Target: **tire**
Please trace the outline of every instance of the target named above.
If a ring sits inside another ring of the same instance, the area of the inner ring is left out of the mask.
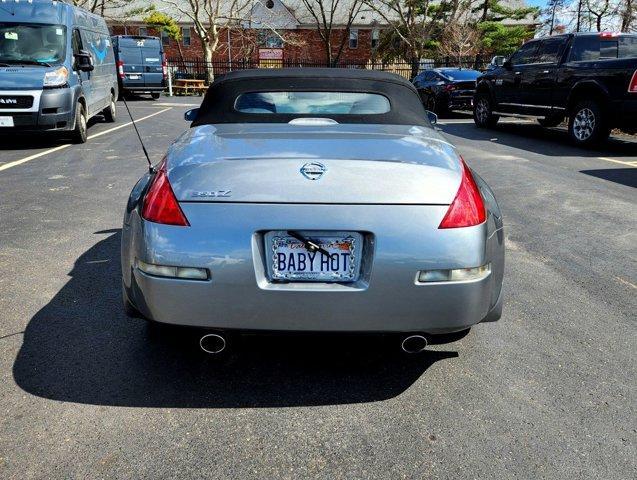
[[[76,107],[75,122],[75,127],[72,133],[73,142],[79,144],[84,144],[87,140],[87,123],[86,112],[84,107],[79,101]]]
[[[490,96],[486,93],[483,92],[476,94],[474,103],[473,114],[474,122],[478,128],[494,128],[499,119],[499,116],[493,114],[493,104]]]
[[[111,123],[115,122],[116,120],[116,110],[115,99],[114,95],[111,95],[110,103],[108,107],[105,108],[102,112],[106,122]]]
[[[572,142],[576,145],[581,146],[590,146],[602,142],[608,138],[610,131],[600,105],[595,100],[584,100],[579,102],[570,110],[569,117],[568,132]]]
[[[538,119],[538,123],[543,127],[546,128],[550,128],[555,127],[561,124],[564,119],[563,117],[547,117],[542,119]]]
[[[156,100],[160,98],[160,93],[156,92],[153,92],[152,94],[151,92],[151,96],[153,100]]]
[[[433,95],[425,94],[424,94],[422,99],[425,110],[430,111],[437,114],[436,109],[437,107],[435,98]]]
[[[144,318],[143,316],[137,309],[129,300],[122,282],[122,296],[123,308],[126,315],[130,318]]]

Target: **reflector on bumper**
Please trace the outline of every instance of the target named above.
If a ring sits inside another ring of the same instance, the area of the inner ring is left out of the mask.
[[[172,278],[176,278],[194,280],[207,280],[209,277],[209,270],[204,268],[186,267],[166,266],[146,263],[136,258],[136,267],[141,271],[149,275]]]
[[[417,279],[417,283],[448,282],[456,282],[478,280],[485,278],[491,273],[491,265],[487,264],[479,267],[460,269],[436,270],[423,270],[418,272]]]

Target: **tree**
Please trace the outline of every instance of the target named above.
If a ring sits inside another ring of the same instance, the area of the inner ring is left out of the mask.
[[[219,49],[222,33],[235,29],[241,29],[244,22],[248,22],[253,2],[246,0],[163,0],[186,17],[192,22],[195,33],[201,41],[204,59],[207,65],[206,72],[207,81],[211,84],[214,80],[214,70],[212,66],[213,55]]]
[[[501,22],[508,20],[523,20],[530,16],[535,19],[540,13],[536,7],[529,7],[515,8],[502,5],[500,0],[480,0],[472,10],[473,14],[480,15],[476,26],[482,33],[480,41],[479,56],[487,52],[505,55],[511,53],[521,45],[529,36],[528,27],[515,25],[505,25]]]
[[[598,32],[602,30],[602,24],[603,20],[611,11],[611,5],[610,0],[587,0],[587,6],[589,14],[594,18],[595,22],[595,26]]]
[[[177,23],[175,19],[165,13],[157,11],[153,6],[152,11],[143,20],[148,27],[155,30],[164,32],[173,40],[177,43],[180,59],[183,66],[184,62],[183,52],[181,46],[182,33],[181,28]]]
[[[631,32],[637,22],[637,9],[635,4],[635,0],[624,0],[624,4],[623,8],[620,13],[621,17],[621,32]]]
[[[391,28],[383,36],[380,47],[386,54],[401,58],[410,63],[412,78],[418,74],[421,59],[428,53],[432,52],[438,45],[436,33],[440,33],[446,21],[457,13],[458,0],[364,0],[367,6],[380,15]]]
[[[313,19],[320,37],[323,43],[326,63],[330,66],[335,66],[340,59],[345,45],[349,38],[352,23],[360,12],[363,5],[363,0],[300,0],[301,3]],[[340,38],[335,40],[333,35],[337,29],[342,30]],[[346,13],[343,17],[341,12]]]
[[[547,22],[549,29],[549,35],[552,35],[554,32],[556,24],[556,16],[559,10],[564,7],[565,0],[548,0],[545,10],[543,12],[547,17]]]
[[[454,58],[459,66],[462,66],[463,59],[471,55],[475,54],[477,42],[479,37],[479,33],[473,25],[467,22],[455,21],[444,31],[439,48],[439,52],[444,55]]]

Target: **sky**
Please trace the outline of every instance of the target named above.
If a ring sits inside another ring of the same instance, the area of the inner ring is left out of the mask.
[[[526,0],[526,4],[530,6],[536,6],[542,8],[544,8],[546,4],[546,0]]]

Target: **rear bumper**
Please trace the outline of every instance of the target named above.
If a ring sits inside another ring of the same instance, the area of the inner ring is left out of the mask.
[[[461,229],[438,230],[437,226],[446,212],[446,206],[276,205],[202,204],[181,204],[192,227],[173,227],[144,222],[135,211],[125,224],[122,239],[122,266],[125,290],[130,299],[147,318],[163,323],[221,329],[295,331],[373,332],[412,332],[443,333],[461,330],[489,318],[495,321],[502,280],[504,247],[502,234],[488,234],[494,228],[493,217],[480,226]],[[352,285],[324,284],[275,283],[268,279],[265,266],[267,259],[262,232],[285,228],[304,230],[353,230],[367,233],[368,242],[363,253],[365,268],[362,281]],[[420,284],[415,281],[417,270],[471,267],[491,263],[492,273],[481,280],[465,282]],[[152,264],[208,267],[212,273],[210,281],[195,281],[161,278],[148,275],[134,268],[135,257]]]

